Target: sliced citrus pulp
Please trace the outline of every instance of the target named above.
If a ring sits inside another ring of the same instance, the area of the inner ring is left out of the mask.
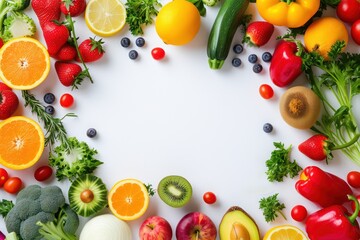
[[[292,225],[282,225],[271,228],[267,231],[263,239],[264,240],[309,240],[306,236],[303,231],[302,231],[298,228]]]
[[[39,124],[30,118],[23,116],[14,116],[0,122],[0,137],[1,141],[0,148],[0,163],[4,166],[15,170],[19,170],[28,168],[35,164],[40,158],[43,152],[44,148],[44,134],[42,129]]]
[[[34,38],[26,37],[19,37],[11,40],[5,43],[0,50],[0,78],[5,84],[14,89],[26,90],[33,89],[44,81],[48,76],[50,69],[50,58],[47,50],[44,45]]]
[[[147,189],[144,184],[140,181],[136,179],[125,179],[116,183],[112,188],[109,193],[108,200],[109,207],[112,213],[117,217],[122,220],[134,220],[138,218],[144,214],[148,207],[149,203],[149,195]]]
[[[114,35],[121,31],[125,24],[126,20],[126,10],[124,4],[119,0],[90,0],[86,7],[85,16],[85,21],[89,29],[94,33],[100,36],[105,37],[109,37]]]

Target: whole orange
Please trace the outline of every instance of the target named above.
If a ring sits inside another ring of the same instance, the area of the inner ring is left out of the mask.
[[[347,46],[348,40],[348,33],[346,27],[343,22],[336,18],[332,17],[322,17],[315,21],[309,26],[305,32],[304,36],[304,40],[305,48],[309,51],[318,51],[320,55],[321,55],[326,59],[328,58],[328,54],[333,44],[337,41],[344,41]]]
[[[155,24],[156,31],[159,36],[166,44],[175,45],[184,45],[190,42],[197,34],[200,28],[201,18],[198,10],[195,5],[186,0],[173,0],[162,7],[159,11]]]

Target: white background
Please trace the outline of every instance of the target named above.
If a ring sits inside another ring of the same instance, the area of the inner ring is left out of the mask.
[[[291,208],[297,204],[303,204],[311,212],[318,210],[317,206],[303,198],[294,188],[297,178],[287,178],[281,183],[271,183],[267,180],[265,163],[274,149],[273,142],[282,142],[287,146],[293,145],[291,160],[296,159],[303,168],[309,165],[316,165],[343,178],[351,170],[360,170],[357,166],[339,152],[334,152],[335,157],[328,166],[323,162],[314,162],[297,151],[297,145],[312,135],[311,131],[297,130],[284,123],[278,111],[279,98],[285,90],[273,85],[268,74],[269,64],[261,61],[261,54],[266,51],[273,52],[277,36],[283,33],[285,29],[277,27],[271,41],[261,48],[253,48],[246,46],[244,52],[238,55],[230,51],[229,56],[221,70],[210,70],[207,61],[206,46],[209,33],[219,7],[207,8],[207,15],[201,19],[201,28],[197,36],[190,44],[183,46],[174,46],[166,45],[158,38],[153,25],[144,28],[146,44],[142,49],[135,45],[135,37],[131,35],[126,26],[120,34],[109,38],[104,38],[106,52],[103,59],[97,62],[88,64],[94,83],[84,82],[80,89],[72,91],[59,83],[53,65],[49,76],[45,83],[32,91],[40,101],[46,92],[53,92],[57,98],[55,103],[56,117],[61,117],[70,112],[77,114],[78,118],[67,118],[63,121],[69,135],[85,141],[99,152],[97,158],[105,163],[96,170],[96,175],[101,177],[109,189],[118,181],[125,178],[136,178],[155,187],[163,177],[174,174],[183,176],[189,180],[193,188],[193,197],[188,205],[179,209],[172,208],[163,203],[157,195],[152,197],[148,211],[140,219],[129,222],[133,233],[133,239],[138,239],[138,228],[143,220],[152,215],[161,215],[170,222],[175,237],[175,228],[182,216],[191,211],[201,211],[210,217],[218,227],[224,213],[233,205],[240,206],[252,216],[258,225],[262,236],[271,227],[282,224],[293,224],[304,230],[304,224],[293,221],[290,215]],[[287,221],[280,216],[274,223],[266,223],[259,206],[259,199],[279,192],[279,200],[287,205],[284,211]],[[40,161],[33,168],[21,171],[9,171],[11,175],[21,176],[26,185],[37,183],[33,178],[34,168],[47,163],[47,150]],[[76,30],[80,41],[94,36],[85,25],[83,15],[76,19]],[[64,92],[71,92],[77,102],[71,109],[62,109],[58,100]],[[275,95],[271,100],[263,100],[257,90],[264,82],[274,87]],[[252,72],[252,64],[247,61],[247,56],[252,53],[257,54],[264,69],[260,75]],[[166,58],[161,61],[154,61],[149,53],[153,47],[162,47],[166,52]],[[203,203],[202,196],[206,191],[213,191],[219,200],[213,206]],[[62,187],[66,196],[70,183],[66,181],[60,183],[54,178],[40,185],[56,184]],[[131,46],[127,49],[120,46],[120,39],[125,36],[131,38]],[[97,138],[91,139],[86,136],[86,130],[92,126],[98,133]],[[269,134],[263,132],[262,127],[267,121],[274,126],[274,131]],[[139,51],[139,58],[135,61],[129,59],[128,52],[132,49]],[[236,56],[242,60],[242,65],[238,68],[231,66],[231,59]],[[22,105],[16,113],[36,117],[30,114],[30,110]],[[254,14],[254,19],[261,20],[256,14],[254,4],[250,4],[248,12]],[[233,43],[241,43],[242,35],[240,30],[235,35]],[[292,86],[306,84],[306,79],[302,75]],[[13,199],[15,197],[0,190],[0,198]],[[43,41],[40,27],[37,38]],[[0,230],[7,232],[1,220]],[[21,93],[17,92],[22,104]],[[82,218],[82,224],[87,220]],[[34,16],[30,9],[29,14]]]

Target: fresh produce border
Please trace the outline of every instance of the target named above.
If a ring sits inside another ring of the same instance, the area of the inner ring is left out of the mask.
[[[332,152],[338,150],[356,165],[360,166],[360,133],[354,111],[353,100],[360,92],[360,54],[346,51],[350,36],[356,44],[360,45],[360,3],[355,0],[328,0],[280,1],[258,0],[254,3],[247,0],[173,0],[196,7],[198,16],[206,17],[206,8],[221,4],[209,35],[207,49],[209,67],[215,71],[221,69],[230,52],[241,53],[244,46],[260,47],[266,44],[273,35],[275,26],[288,27],[288,33],[278,37],[278,43],[273,53],[265,52],[262,56],[263,61],[270,64],[269,75],[275,86],[283,88],[288,87],[304,72],[310,86],[298,86],[287,89],[280,100],[280,112],[285,122],[296,129],[312,129],[314,135],[297,146],[299,151],[312,160],[331,164]],[[0,203],[0,213],[4,219],[8,233],[7,237],[0,231],[0,240],[62,239],[66,240],[85,239],[94,231],[101,231],[104,238],[131,239],[131,232],[126,222],[107,214],[94,217],[107,207],[112,207],[108,197],[108,189],[99,177],[94,175],[94,171],[104,163],[96,158],[97,150],[75,137],[69,137],[62,121],[66,117],[78,117],[73,113],[68,113],[62,118],[53,117],[54,94],[48,93],[44,96],[45,107],[30,90],[22,90],[21,95],[26,105],[42,124],[45,131],[45,146],[49,148],[49,165],[35,169],[34,177],[38,182],[47,181],[55,173],[57,180],[70,182],[68,203],[59,187],[32,185],[24,187],[20,177],[9,176],[5,168],[0,168],[0,186],[9,193],[16,195],[16,202],[4,199]],[[49,55],[56,61],[54,66],[60,83],[74,90],[80,88],[84,80],[94,83],[87,63],[100,60],[105,53],[103,46],[105,39],[89,38],[79,44],[73,19],[84,13],[87,4],[85,0],[0,0],[0,36],[3,44],[17,37],[35,37],[36,23],[24,11],[30,6],[37,16]],[[292,147],[280,142],[274,142],[274,149],[266,163],[268,182],[282,182],[286,178],[300,177],[295,186],[298,193],[321,208],[310,214],[303,205],[293,206],[290,216],[296,221],[304,223],[306,234],[303,239],[331,239],[354,240],[360,239],[360,231],[357,221],[360,196],[355,196],[355,189],[360,189],[360,171],[352,171],[343,179],[316,166],[308,166],[303,169],[290,156]],[[175,228],[176,238],[180,240],[206,235],[206,239],[228,239],[229,235],[240,235],[246,239],[262,239],[257,223],[241,208],[236,206],[229,209],[217,228],[208,216],[200,212],[188,213]],[[132,35],[137,36],[136,45],[141,48],[146,42],[142,36],[146,25],[154,24],[164,6],[156,0],[128,0],[126,4],[126,22]],[[165,203],[172,207],[184,207],[192,195],[191,183],[181,176],[166,176],[155,191],[151,185],[140,184],[146,189],[147,197],[158,194]],[[155,233],[156,239],[172,239],[173,232],[168,222],[160,216],[152,216],[145,220],[139,231],[139,239],[150,239]],[[282,211],[285,207],[276,194],[259,199],[259,207],[263,213],[265,221],[269,223],[280,217],[286,218]],[[4,120],[12,116],[19,103],[14,97],[11,89],[0,82],[0,119]],[[245,15],[249,4],[256,4],[256,9],[265,21],[253,21],[250,15]],[[275,93],[270,85],[262,84],[259,90],[263,99],[271,99]],[[96,228],[100,222],[111,224],[129,238],[122,238],[107,229]],[[255,73],[260,73],[263,69],[262,65],[257,63],[257,55],[251,54],[248,59]],[[70,93],[60,97],[60,106],[69,107],[75,102]],[[239,27],[244,31],[243,43],[232,46],[232,40]],[[154,60],[160,61],[166,56],[163,48],[153,48],[152,53]],[[217,201],[215,193],[206,192],[203,197],[204,203],[213,204]],[[79,216],[92,218],[84,227],[78,237]],[[193,223],[201,219],[208,230],[190,230]],[[334,27],[326,41],[317,34],[327,27]],[[326,8],[335,8],[337,17],[323,17]],[[86,133],[90,139],[97,135],[96,129],[90,128]],[[235,57],[231,62],[233,67],[239,67],[242,61]],[[273,130],[271,123],[266,123],[263,129],[267,134]],[[129,38],[123,37],[120,44],[125,48],[129,46]],[[270,239],[276,227],[267,231],[263,239]],[[138,56],[136,50],[131,50],[128,57],[135,60]],[[177,199],[174,195],[169,186],[176,188],[181,194]],[[296,5],[298,15],[286,17]],[[278,226],[279,229],[292,228],[302,231],[293,226]],[[5,103],[6,96],[10,96],[15,100]],[[345,24],[351,25],[349,36]],[[188,42],[177,42],[179,46]]]

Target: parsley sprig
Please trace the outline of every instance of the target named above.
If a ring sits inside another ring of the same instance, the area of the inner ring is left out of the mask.
[[[141,35],[144,33],[142,27],[144,25],[148,25],[153,23],[153,18],[157,16],[158,12],[158,8],[159,8],[163,5],[156,0],[129,0],[125,3],[127,16],[126,17],[126,21],[129,25],[129,29],[132,34],[133,35],[138,36],[136,35]]]
[[[292,147],[291,145],[287,148],[285,148],[283,143],[279,142],[274,142],[275,150],[272,151],[271,156],[266,162],[267,169],[266,173],[267,175],[267,179],[271,182],[277,181],[278,182],[282,182],[284,178],[285,177],[290,176],[288,177],[293,178],[299,174],[299,173],[302,169],[297,163],[295,160],[293,161],[290,160],[290,152]]]
[[[329,58],[325,59],[317,51],[309,52],[303,51],[302,55],[303,63],[306,75],[310,82],[312,90],[317,94],[322,101],[324,110],[320,119],[311,129],[317,132],[326,135],[332,143],[338,146],[346,146],[340,150],[348,157],[357,164],[360,165],[360,143],[359,139],[360,133],[358,124],[359,122],[354,112],[355,106],[353,106],[354,97],[360,94],[360,54],[356,53],[342,52],[346,45],[343,41],[337,41],[332,47],[328,54]]]
[[[268,197],[261,198],[259,202],[260,203],[260,207],[259,207],[262,211],[266,222],[271,222],[275,220],[278,216],[279,213],[286,221],[286,217],[282,211],[284,208],[285,210],[285,204],[280,202],[278,198],[278,193],[275,194]]]
[[[0,215],[4,218],[5,218],[9,211],[14,207],[14,203],[10,200],[2,199],[2,201],[0,201]]]
[[[45,108],[36,97],[27,90],[22,90],[22,96],[25,101],[25,107],[30,106],[31,108],[31,112],[36,114],[39,120],[40,120],[44,123],[44,127],[46,131],[45,136],[45,145],[50,147],[50,150],[54,144],[58,141],[66,147],[66,149],[70,149],[69,146],[67,134],[65,127],[63,125],[62,120],[66,117],[76,117],[75,113],[70,113],[66,114],[63,118],[54,118],[51,114],[46,113]]]

